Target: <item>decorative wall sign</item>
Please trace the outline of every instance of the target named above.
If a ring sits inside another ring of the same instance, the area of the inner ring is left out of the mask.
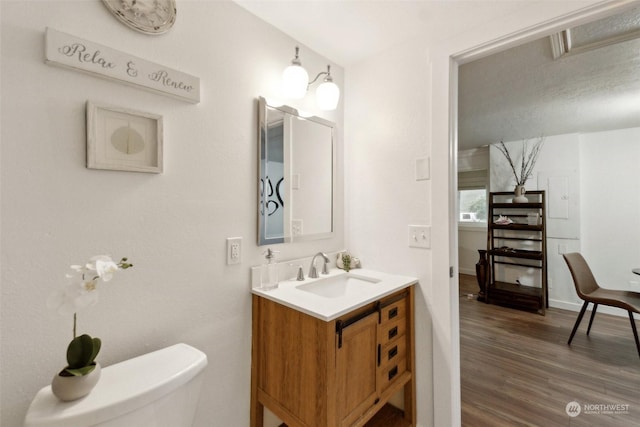
[[[159,173],[163,172],[163,125],[162,116],[150,113],[139,112],[127,109],[87,101],[87,168]]]
[[[69,68],[104,78],[114,80],[133,85],[165,95],[171,96],[188,102],[199,103],[200,99],[200,78],[127,54],[120,51],[49,28],[47,28],[45,35],[45,55],[47,64]]]

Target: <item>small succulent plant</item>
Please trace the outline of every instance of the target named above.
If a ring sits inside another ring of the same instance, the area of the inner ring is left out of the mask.
[[[351,268],[351,255],[347,253],[346,253],[342,255],[342,257],[343,267],[346,272],[349,272]]]
[[[101,347],[101,340],[98,338],[93,338],[87,334],[83,334],[73,339],[70,343],[67,349],[67,361],[68,365],[58,374],[62,376],[80,376],[87,375],[96,368],[95,359],[99,352]]]

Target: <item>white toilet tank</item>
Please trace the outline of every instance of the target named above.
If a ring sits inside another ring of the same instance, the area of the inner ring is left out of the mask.
[[[27,412],[24,427],[44,426],[49,427],[86,427],[90,426],[109,427],[189,427],[193,424],[207,358],[203,352],[185,344],[177,344],[172,346],[103,368],[99,382],[89,395],[76,401],[61,402],[52,394],[50,386],[45,387],[37,393]]]

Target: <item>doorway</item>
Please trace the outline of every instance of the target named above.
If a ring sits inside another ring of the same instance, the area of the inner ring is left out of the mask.
[[[453,206],[450,231],[454,249],[456,251],[459,245],[457,225],[457,219],[459,212],[459,207],[457,202],[458,180],[457,174],[458,156],[458,101],[459,88],[458,75],[459,67],[464,64],[525,43],[546,36],[563,29],[625,11],[633,6],[628,4],[614,6],[610,4],[595,6],[581,11],[540,25],[534,28],[525,30],[510,36],[481,45],[451,57],[450,88],[450,109],[451,113],[450,134],[451,171],[450,180],[450,198]],[[459,260],[456,253],[451,255],[455,258],[455,264],[459,267]],[[453,333],[460,335],[459,324],[453,326],[459,329]],[[455,277],[456,290],[461,286]],[[457,308],[451,310],[457,313]]]

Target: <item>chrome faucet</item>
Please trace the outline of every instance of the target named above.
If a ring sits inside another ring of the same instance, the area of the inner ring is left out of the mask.
[[[318,252],[312,259],[310,268],[308,276],[310,278],[318,278],[318,275],[317,270],[315,264],[316,257],[320,256],[322,257],[324,261],[321,275],[322,274],[326,275],[330,273],[328,273],[327,263],[329,263],[329,259],[326,254],[322,252]]]

